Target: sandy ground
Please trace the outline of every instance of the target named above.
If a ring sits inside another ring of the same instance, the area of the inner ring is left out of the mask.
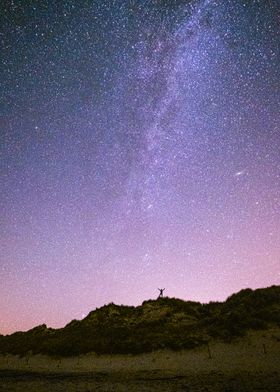
[[[22,358],[15,356],[0,356],[0,391],[28,391],[32,392],[59,391],[67,392],[78,391],[84,392],[97,391],[188,391],[225,391],[280,391],[280,328],[271,330],[252,333],[247,337],[230,344],[216,342],[207,347],[182,352],[158,351],[153,353],[134,356],[114,355],[99,356],[92,354],[78,357],[62,359],[52,359],[45,356],[33,356]]]

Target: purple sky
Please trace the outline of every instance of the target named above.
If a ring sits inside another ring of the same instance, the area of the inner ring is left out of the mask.
[[[5,3],[0,18],[2,27],[1,42],[0,150],[1,166],[0,193],[0,334],[27,329],[43,323],[55,327],[63,326],[73,318],[80,319],[93,309],[109,302],[137,305],[150,298],[157,298],[157,287],[165,287],[168,296],[200,301],[221,300],[245,287],[257,288],[280,283],[280,23],[279,1],[210,0],[206,1],[163,0],[51,1],[15,1]]]

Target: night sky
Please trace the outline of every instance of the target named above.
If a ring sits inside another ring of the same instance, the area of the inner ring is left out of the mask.
[[[158,297],[157,287],[165,287],[165,295],[195,301],[225,300],[227,296],[245,287],[258,288],[280,283],[280,0],[210,0],[206,1],[170,0],[3,0],[1,4],[0,20],[1,64],[0,156],[1,160],[0,199],[0,334],[29,329],[42,323],[59,328],[74,318],[81,319],[90,311],[107,303],[140,305],[143,300]]]

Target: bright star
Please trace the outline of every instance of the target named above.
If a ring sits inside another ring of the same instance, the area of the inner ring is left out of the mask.
[[[234,174],[237,178],[238,177],[241,176],[245,174],[245,170],[241,170],[243,171],[239,171]]]

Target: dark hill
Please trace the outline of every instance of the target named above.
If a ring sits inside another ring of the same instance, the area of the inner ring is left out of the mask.
[[[273,286],[268,288],[255,290],[245,289],[231,296],[224,302],[211,302],[207,304],[203,304],[167,297],[156,300],[148,300],[138,307],[109,304],[93,311],[81,321],[74,320],[61,329],[51,329],[44,325],[39,326],[26,332],[19,332],[6,336],[0,336],[0,353],[9,353],[23,355],[27,353],[41,353],[56,356],[69,356],[95,352],[99,354],[111,353],[136,354],[166,348],[176,350],[193,348],[206,343],[213,338],[228,340],[245,335],[249,329],[264,329],[272,325],[280,325],[280,286]]]

